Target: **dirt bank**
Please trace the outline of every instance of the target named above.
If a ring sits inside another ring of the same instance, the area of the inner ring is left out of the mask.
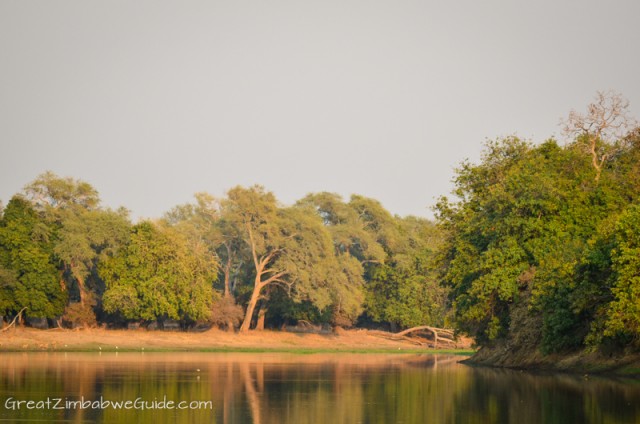
[[[77,330],[41,330],[29,328],[12,328],[0,334],[0,351],[82,351],[103,350],[108,351],[119,350],[139,351],[137,350],[158,351],[166,350],[179,351],[235,350],[302,351],[306,350],[329,351],[425,351],[429,347],[417,345],[407,340],[391,340],[380,336],[379,332],[370,332],[366,330],[343,330],[336,334],[309,334],[274,331],[251,331],[246,334],[231,333],[213,329],[203,332],[128,330],[111,330],[99,329]],[[471,342],[465,339],[458,343],[458,348],[469,350]]]
[[[464,363],[474,365],[519,369],[547,371],[556,371],[591,374],[611,374],[640,377],[640,356],[636,353],[621,353],[614,355],[605,355],[601,353],[584,351],[564,355],[558,354],[544,355],[536,349],[526,348],[515,348],[506,344],[492,347],[483,347]]]

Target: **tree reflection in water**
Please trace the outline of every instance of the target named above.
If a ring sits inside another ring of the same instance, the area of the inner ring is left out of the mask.
[[[597,423],[601,422],[630,423],[640,422],[640,385],[608,379],[565,375],[537,375],[512,371],[468,367],[457,362],[462,357],[433,355],[323,354],[301,355],[288,354],[164,353],[89,354],[71,353],[20,353],[2,355],[0,366],[0,420],[63,420],[71,422],[147,422],[156,424],[181,422],[232,423],[392,423],[564,423],[568,422]],[[211,401],[212,409],[163,410],[87,409],[53,410],[8,410],[5,403],[7,398],[36,401],[51,398],[96,400],[101,398],[120,402],[140,398],[144,400]]]

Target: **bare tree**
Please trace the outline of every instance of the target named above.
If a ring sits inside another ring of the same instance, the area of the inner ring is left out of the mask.
[[[595,182],[598,182],[605,163],[621,145],[616,146],[616,141],[622,139],[626,133],[637,125],[637,121],[630,116],[628,109],[629,101],[618,93],[612,90],[604,92],[598,90],[594,102],[588,105],[586,115],[572,110],[567,119],[562,121],[565,136],[574,138],[580,147],[591,156],[593,166],[596,172]]]

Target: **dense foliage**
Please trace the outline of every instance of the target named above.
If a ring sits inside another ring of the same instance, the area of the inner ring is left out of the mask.
[[[443,280],[451,289],[456,321],[460,329],[476,337],[482,345],[498,340],[515,339],[522,341],[523,332],[532,346],[539,346],[546,352],[580,349],[586,345],[597,347],[603,344],[625,346],[631,341],[638,344],[638,277],[640,273],[638,258],[638,212],[640,141],[637,133],[628,136],[601,170],[593,167],[592,162],[580,147],[581,138],[561,148],[553,139],[535,147],[514,137],[488,143],[480,164],[465,163],[458,169],[456,183],[457,203],[442,199],[438,207],[441,221],[447,230]]]
[[[38,318],[59,316],[63,312],[67,295],[61,288],[59,276],[53,263],[54,249],[53,235],[51,229],[39,219],[31,204],[21,197],[15,196],[8,204],[4,211],[0,225],[0,301],[1,313],[9,314],[23,308],[28,308],[30,316]]]
[[[436,226],[425,219],[394,217],[375,200],[355,195],[347,202],[330,193],[311,194],[292,206],[281,205],[272,193],[259,186],[232,188],[223,199],[203,193],[196,194],[194,203],[177,206],[162,219],[131,224],[125,210],[102,209],[97,191],[86,182],[45,173],[33,181],[5,207],[0,222],[0,304],[2,315],[11,317],[26,307],[25,316],[47,318],[53,323],[74,326],[145,324],[178,321],[184,326],[205,322],[246,332],[251,326],[294,324],[301,320],[317,324],[352,326],[358,322],[403,327],[420,324],[441,325],[448,301],[431,268],[440,239]]]

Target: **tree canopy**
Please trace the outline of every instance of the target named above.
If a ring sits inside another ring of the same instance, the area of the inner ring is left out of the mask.
[[[52,229],[40,219],[30,203],[19,196],[14,196],[7,205],[0,221],[0,305],[2,314],[11,315],[26,307],[27,316],[39,318],[53,318],[61,315],[64,309],[67,297],[54,263]]]
[[[211,285],[217,271],[217,263],[204,249],[188,243],[187,239],[173,229],[160,227],[150,222],[142,222],[132,227],[129,242],[113,256],[100,263],[99,272],[106,285],[103,300],[105,312],[120,314],[125,320],[150,321],[170,319],[186,321],[196,321],[208,318],[214,295]]]
[[[638,138],[631,133],[618,150],[617,154],[606,161],[598,178],[594,179],[591,157],[585,156],[579,139],[562,147],[552,140],[535,146],[515,138],[508,138],[488,143],[480,164],[463,163],[457,171],[455,203],[443,197],[438,206],[439,217],[447,235],[443,259],[443,282],[450,287],[456,323],[460,329],[474,336],[482,344],[491,344],[496,341],[517,339],[526,332],[530,345],[545,352],[574,350],[614,341],[621,343],[633,334],[639,299],[633,290],[634,277],[640,270],[626,252],[633,252],[634,215],[638,198]]]
[[[381,327],[391,329],[425,326],[454,326],[458,332],[469,334],[482,346],[522,346],[545,353],[597,349],[640,350],[640,132],[627,110],[628,102],[614,92],[599,93],[585,114],[571,112],[565,123],[566,144],[552,139],[536,144],[513,136],[487,142],[478,164],[465,161],[456,169],[452,198],[442,197],[435,208],[438,220],[394,216],[376,200],[355,193],[347,199],[330,192],[310,193],[291,205],[284,205],[264,186],[234,187],[221,197],[198,192],[193,202],[174,207],[161,220],[131,223],[126,210],[102,208],[97,190],[84,181],[45,172],[0,208],[0,313],[6,318],[26,307],[28,318],[48,318],[70,326],[162,322],[168,319],[181,321],[185,326],[204,322],[242,331],[305,321],[320,325]]]

